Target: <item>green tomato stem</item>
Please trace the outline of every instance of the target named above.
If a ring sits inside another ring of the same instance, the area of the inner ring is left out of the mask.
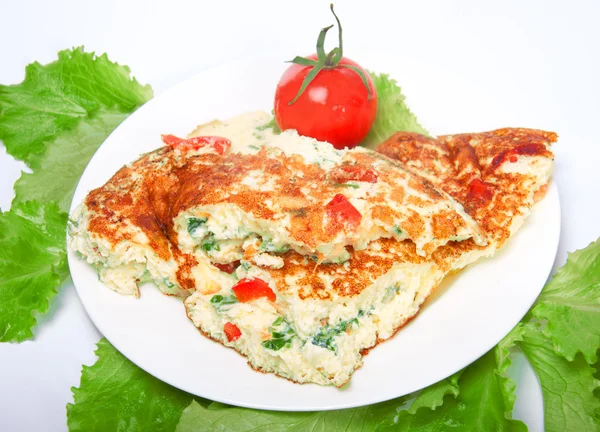
[[[357,73],[367,89],[367,100],[371,100],[372,94],[365,71],[355,66],[351,65],[338,65],[343,57],[343,51],[342,28],[340,20],[334,11],[333,4],[330,4],[330,8],[336,20],[338,26],[339,42],[339,46],[334,48],[326,54],[324,47],[327,32],[334,26],[323,27],[319,34],[316,45],[317,53],[317,60],[312,60],[301,56],[297,56],[288,62],[313,68],[305,77],[296,95],[287,105],[291,105],[296,102],[319,72],[324,69],[329,69],[337,67],[345,67]]]

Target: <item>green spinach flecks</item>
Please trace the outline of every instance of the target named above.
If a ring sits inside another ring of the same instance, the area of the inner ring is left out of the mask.
[[[189,218],[188,221],[188,228],[187,228],[189,235],[193,235],[197,228],[198,228],[207,222],[207,218]]]
[[[216,312],[222,312],[228,309],[232,305],[238,302],[237,298],[233,295],[227,296],[220,295],[216,295],[211,298],[210,302],[213,307],[218,311]]]
[[[213,233],[210,233],[206,236],[205,236],[201,244],[202,251],[203,250],[207,252],[212,251],[220,251],[220,248],[215,237]]]
[[[283,348],[288,348],[291,346],[292,340],[296,335],[295,331],[283,317],[278,317],[272,324],[269,330],[271,333],[271,339],[261,343],[263,347],[270,350],[277,351]]]
[[[335,338],[343,332],[351,329],[353,325],[359,326],[358,318],[353,318],[353,319],[342,321],[335,325],[326,325],[322,327],[312,336],[311,341],[312,344],[332,351],[336,351]],[[359,313],[359,317],[363,315]]]

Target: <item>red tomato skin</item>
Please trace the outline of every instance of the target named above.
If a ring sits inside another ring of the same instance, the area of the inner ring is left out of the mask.
[[[376,172],[370,169],[354,165],[345,165],[332,169],[329,179],[337,183],[344,183],[350,181],[355,181],[372,183],[376,183],[378,179]]]
[[[276,301],[276,295],[266,282],[261,279],[256,278],[252,279],[244,278],[237,282],[236,285],[232,288],[239,302],[249,302],[264,297],[271,301]]]
[[[210,263],[221,271],[230,274],[232,274],[239,265],[240,265],[240,261],[239,260],[231,263],[226,264],[222,264],[214,262]]]
[[[167,146],[184,151],[191,150],[197,150],[203,147],[208,146],[213,147],[218,154],[221,155],[228,151],[231,146],[231,142],[226,138],[215,136],[202,136],[185,139],[183,139],[170,134],[161,136],[163,141]]]
[[[345,223],[354,228],[358,227],[362,218],[361,214],[349,201],[343,194],[337,194],[326,206],[326,211],[329,217],[336,223]]]
[[[238,339],[241,335],[242,334],[240,329],[234,324],[230,322],[226,322],[224,326],[224,332],[229,342],[232,342]]]
[[[167,146],[174,147],[183,141],[183,139],[173,135],[169,134],[162,134],[161,137],[163,141]]]
[[[274,110],[277,123],[282,130],[295,129],[301,135],[312,137],[318,140],[330,142],[335,148],[355,147],[366,137],[374,121],[377,110],[377,97],[376,90],[368,73],[357,63],[343,56],[339,64],[353,65],[364,71],[371,93],[369,100],[366,87],[357,73],[349,68],[339,67],[321,70],[293,105],[287,105],[296,95],[304,79],[313,67],[293,64],[284,73],[280,80],[275,93]],[[311,55],[309,59],[316,59],[316,55]]]
[[[469,183],[468,188],[467,196],[469,201],[471,205],[475,205],[480,206],[485,205],[493,198],[494,192],[493,187],[491,184],[484,182],[477,178],[475,178]]]

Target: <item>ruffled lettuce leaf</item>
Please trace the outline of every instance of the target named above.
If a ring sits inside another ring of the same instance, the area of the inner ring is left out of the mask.
[[[543,334],[538,325],[531,323],[524,325],[523,341],[518,344],[531,364],[541,384],[544,401],[544,413],[545,431],[550,432],[577,431],[577,432],[596,431],[600,430],[600,399],[597,394],[600,383],[594,375],[595,371],[585,360],[582,355],[578,355],[571,361],[555,351],[551,340]]]
[[[94,116],[78,123],[72,130],[61,132],[48,147],[39,160],[39,166],[34,169],[32,173],[22,173],[21,177],[15,184],[15,198],[12,204],[33,199],[40,200],[52,200],[58,202],[60,209],[68,212],[76,186],[87,164],[97,149],[107,137],[129,114],[109,110],[102,107]]]
[[[463,371],[459,371],[459,372],[420,391],[407,411],[410,414],[415,414],[419,408],[424,407],[434,410],[443,404],[445,395],[452,395],[455,399],[459,394],[459,387],[458,382]]]
[[[67,215],[61,211],[55,203],[41,203],[33,201],[15,204],[10,211],[0,213],[0,342],[14,341],[19,342],[34,336],[32,330],[36,323],[36,315],[47,313],[52,298],[56,295],[58,286],[68,275],[68,268],[66,258],[65,231]]]
[[[386,74],[378,74],[370,72],[378,97],[378,105],[376,117],[374,123],[365,139],[361,145],[372,148],[374,148],[382,142],[398,131],[415,132],[428,136],[427,130],[422,127],[418,122],[416,117],[409,108],[406,103],[400,87],[397,82]]]
[[[566,264],[558,270],[553,279],[545,286],[532,311],[533,315],[540,320],[547,320],[547,324],[543,332],[554,342],[556,351],[570,361],[574,360],[577,354],[581,352],[589,364],[598,360],[597,351],[600,347],[600,239],[585,248],[569,254]]]
[[[98,341],[96,354],[99,358],[93,366],[83,366],[81,381],[78,388],[72,387],[74,403],[67,405],[67,421],[70,432],[118,431],[143,432],[148,431],[159,432],[174,431],[185,407],[192,401],[192,396],[166,384],[143,371],[123,356],[106,339]]]
[[[59,52],[57,61],[44,66],[36,62],[27,66],[25,79],[21,84],[8,86],[0,84],[0,138],[4,143],[9,154],[26,162],[33,168],[39,165],[39,159],[44,151],[60,133],[75,128],[79,122],[93,116],[103,107],[115,112],[130,113],[152,97],[152,89],[148,86],[141,86],[136,80],[131,78],[129,68],[111,62],[106,55],[97,56],[92,53],[85,53],[82,47]]]
[[[10,154],[27,162],[32,169],[32,173],[23,173],[15,186],[16,194],[11,211],[0,214],[0,341],[21,341],[33,336],[32,329],[36,323],[35,315],[46,313],[59,285],[67,276],[65,234],[67,215],[63,212],[68,210],[75,187],[87,163],[100,144],[129,114],[152,96],[150,87],[142,86],[130,77],[128,68],[109,61],[106,55],[96,56],[79,48],[60,52],[58,60],[45,66],[35,63],[27,67],[25,80],[21,84],[8,86],[0,85],[0,137]]]
[[[229,406],[214,402],[206,407],[196,402],[192,402],[184,411],[176,431],[180,432],[211,431],[216,430],[224,432],[250,432],[318,431],[327,432],[349,431],[368,432],[377,430],[379,425],[387,419],[392,419],[396,416],[397,408],[404,404],[404,399],[400,398],[374,405],[358,408],[342,410],[314,412],[285,412],[263,411]]]
[[[449,430],[482,431],[527,431],[525,424],[511,418],[515,400],[515,383],[505,375],[510,365],[509,351],[521,335],[519,331],[513,331],[497,347],[469,366],[462,372],[424,390],[423,393],[432,393],[432,399],[440,402],[439,397],[443,397],[441,406],[436,403],[437,409],[433,410],[428,407],[421,406],[400,412],[396,422],[382,427],[381,431],[442,431]],[[457,378],[458,390],[453,386]]]

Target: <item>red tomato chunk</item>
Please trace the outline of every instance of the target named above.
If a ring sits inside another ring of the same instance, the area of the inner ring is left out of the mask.
[[[251,279],[243,278],[232,288],[239,302],[249,302],[264,297],[271,301],[276,301],[276,295],[266,282],[257,278]]]
[[[184,151],[193,150],[197,150],[206,146],[212,146],[217,153],[221,155],[228,151],[231,146],[231,142],[226,138],[214,136],[203,136],[184,139],[171,135],[162,135],[162,139],[165,144],[171,147]]]
[[[350,225],[351,227],[356,228],[360,223],[362,216],[358,210],[351,204],[345,196],[341,194],[337,194],[326,206],[326,211],[328,215],[332,220]]]
[[[331,180],[337,183],[344,183],[350,181],[355,181],[372,183],[376,183],[378,179],[377,174],[373,170],[358,166],[345,165],[336,168],[331,172],[330,177]]]
[[[229,274],[232,274],[239,265],[241,261],[236,261],[231,263],[225,264],[223,264],[212,262],[212,265],[216,267],[221,271],[225,272]]]
[[[469,183],[468,190],[468,197],[469,201],[478,201],[480,205],[486,203],[492,199],[494,192],[491,185],[480,180],[476,178]]]
[[[224,326],[224,331],[228,341],[231,342],[237,340],[242,335],[241,331],[236,325],[231,323],[232,322],[227,322]]]

